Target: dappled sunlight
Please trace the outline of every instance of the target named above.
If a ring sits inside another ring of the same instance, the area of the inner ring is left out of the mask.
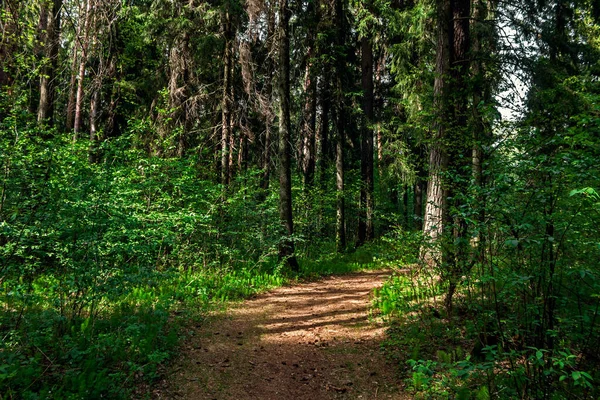
[[[380,350],[381,342],[384,338],[384,324],[370,317],[371,291],[381,285],[390,272],[382,271],[341,276],[291,287],[281,288],[247,301],[230,311],[226,318],[216,318],[201,328],[185,359],[181,360],[175,386],[169,388],[170,394],[185,398],[281,399],[285,398],[304,399],[370,398],[401,399],[407,396],[399,392],[399,384],[394,377],[394,369],[387,364]]]

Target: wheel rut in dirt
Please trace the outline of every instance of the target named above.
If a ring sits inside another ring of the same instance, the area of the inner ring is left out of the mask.
[[[390,271],[369,271],[341,276],[334,276],[319,281],[280,288],[234,306],[225,313],[212,316],[194,331],[194,335],[182,349],[182,354],[161,390],[155,392],[155,398],[207,399],[266,399],[405,399],[410,398],[401,392],[392,366],[387,363],[379,348],[384,336],[385,325],[369,314],[372,289],[379,287],[389,275]]]

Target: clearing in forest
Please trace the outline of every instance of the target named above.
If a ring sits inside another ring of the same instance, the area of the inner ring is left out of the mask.
[[[197,328],[182,350],[182,355],[153,397],[159,399],[171,398],[194,399],[312,399],[408,399],[407,395],[402,393],[395,372],[395,367],[387,363],[379,347],[385,333],[385,325],[369,315],[372,290],[382,284],[389,275],[389,271],[369,271],[341,276],[334,276],[319,281],[280,288],[241,303],[222,314],[214,315]]]

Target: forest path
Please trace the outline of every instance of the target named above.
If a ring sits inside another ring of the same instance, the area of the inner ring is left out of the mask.
[[[253,399],[408,399],[407,395],[400,392],[399,383],[394,376],[394,368],[387,363],[379,348],[384,336],[385,325],[375,318],[368,317],[372,290],[381,285],[390,273],[386,271],[370,271],[330,277],[314,282],[280,288],[239,304],[223,313],[212,316],[204,323],[196,328],[194,335],[184,346],[181,356],[161,388],[153,394],[155,399],[233,399],[238,400]]]

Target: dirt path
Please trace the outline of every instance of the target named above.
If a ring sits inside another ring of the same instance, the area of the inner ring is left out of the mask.
[[[395,380],[393,367],[387,364],[379,349],[379,345],[384,336],[384,325],[369,317],[370,297],[373,288],[378,287],[389,274],[386,270],[332,277],[316,282],[281,288],[240,304],[223,315],[214,316],[201,326],[183,350],[184,356],[180,359],[162,389],[155,393],[155,399],[177,398],[188,399],[274,399],[409,399],[399,391],[399,383]]]

